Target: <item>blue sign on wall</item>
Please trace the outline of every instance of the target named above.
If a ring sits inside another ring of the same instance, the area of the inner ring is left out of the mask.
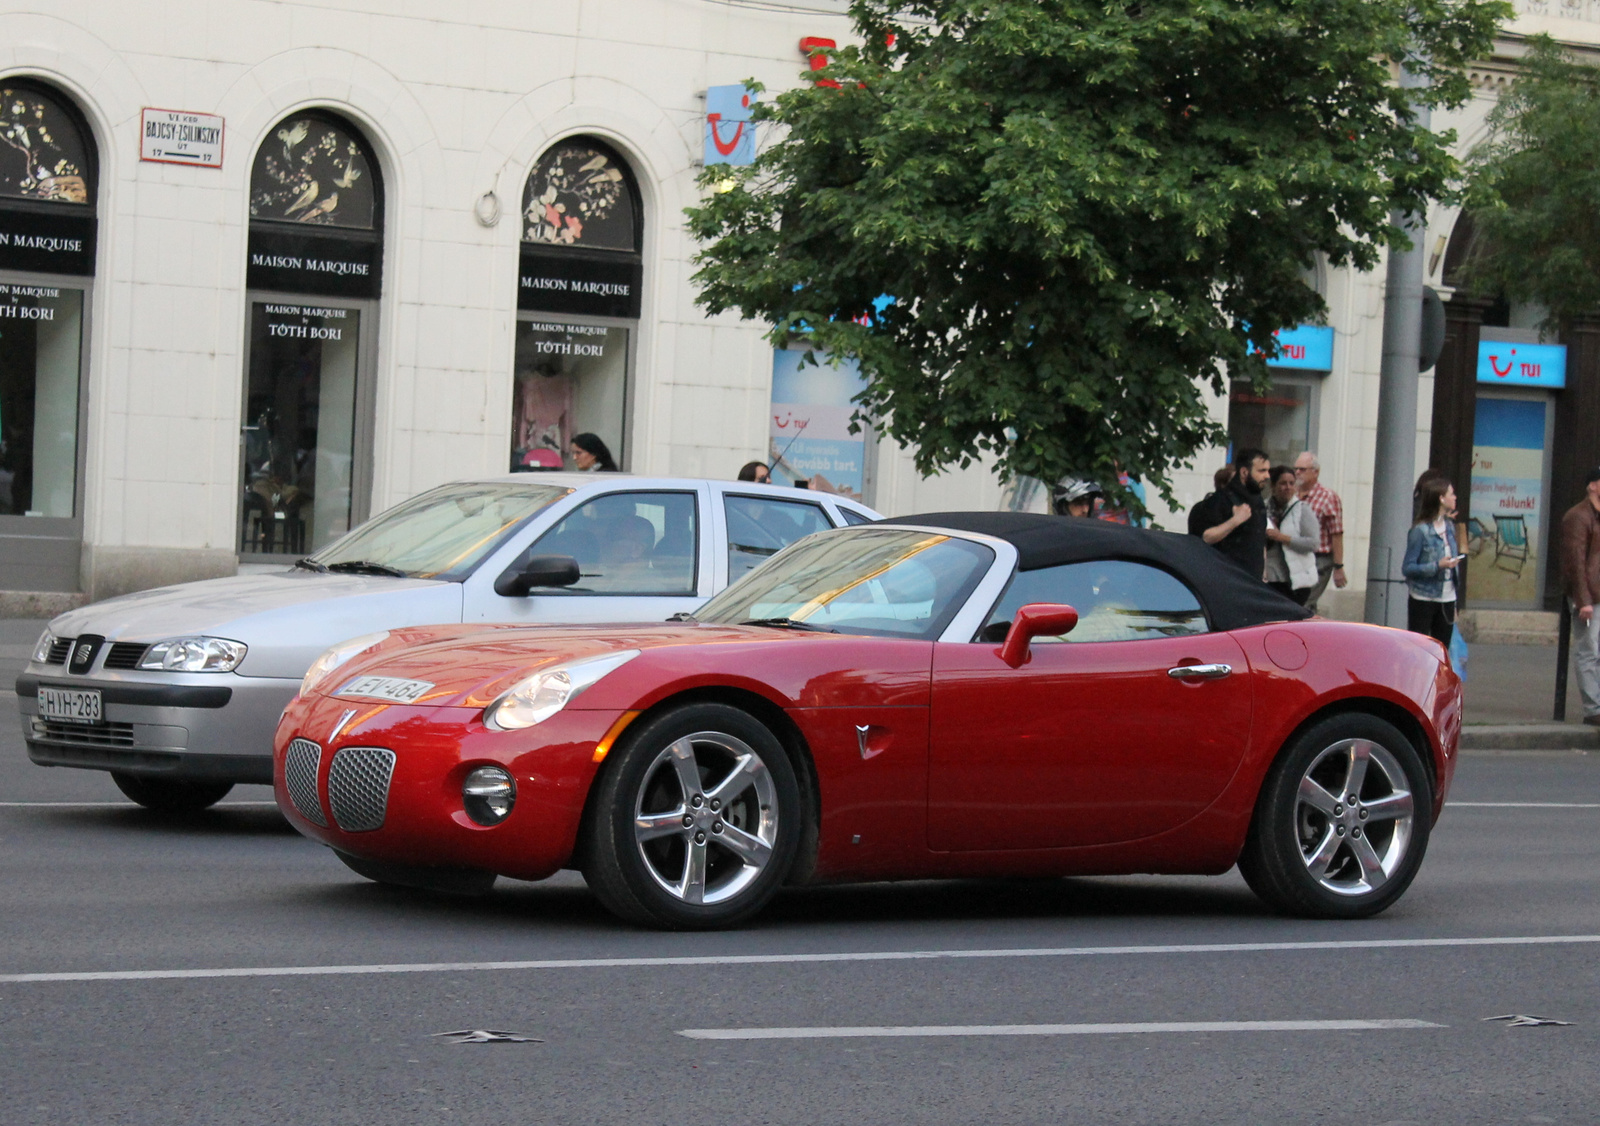
[[[750,120],[751,108],[755,102],[755,96],[744,85],[710,86],[706,92],[706,121],[703,157],[704,165],[725,164],[743,166],[754,162],[756,154],[755,138],[756,126]]]
[[[1269,367],[1330,372],[1332,368],[1334,331],[1330,326],[1301,325],[1295,328],[1281,330],[1274,335],[1279,347],[1278,355],[1265,361]]]
[[[1480,339],[1476,377],[1477,383],[1486,384],[1532,386],[1546,388],[1561,388],[1565,387],[1566,347],[1562,345],[1532,344]]]

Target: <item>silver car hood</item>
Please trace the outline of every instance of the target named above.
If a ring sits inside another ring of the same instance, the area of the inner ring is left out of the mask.
[[[209,635],[243,642],[250,650],[237,673],[248,676],[299,678],[321,651],[346,638],[400,626],[461,622],[462,589],[459,583],[380,576],[320,574],[289,570],[192,582],[133,593],[69,611],[50,622],[50,631],[64,638],[96,633],[110,640],[153,642],[178,636]]]

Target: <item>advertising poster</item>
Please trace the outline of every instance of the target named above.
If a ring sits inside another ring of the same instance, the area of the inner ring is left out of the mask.
[[[1473,603],[1542,605],[1540,584],[1547,404],[1544,400],[1478,397],[1476,408],[1467,551],[1470,558],[1467,577],[1467,595]]]
[[[798,480],[809,480],[811,488],[861,500],[864,482],[865,434],[849,432],[853,397],[866,387],[854,361],[832,368],[823,354],[815,354],[816,363],[801,366],[806,350],[775,350],[771,402],[769,460],[774,484],[793,484]]]

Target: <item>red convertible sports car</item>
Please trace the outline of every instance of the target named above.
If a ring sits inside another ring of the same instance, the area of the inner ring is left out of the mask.
[[[945,877],[1224,872],[1237,863],[1252,888],[1274,908],[1308,917],[1365,917],[1394,903],[1415,876],[1453,775],[1460,725],[1461,685],[1436,641],[1408,632],[1311,618],[1198,539],[1093,521],[1009,513],[927,515],[820,533],[794,544],[689,616],[670,623],[596,627],[444,626],[397,629],[351,657],[348,644],[314,664],[276,731],[276,800],[299,831],[331,846],[354,871],[383,883],[485,891],[498,875],[531,881],[577,867],[606,907],[631,921],[676,928],[724,926],[752,915],[784,884]],[[581,589],[583,578],[569,557],[528,559],[539,583]]]

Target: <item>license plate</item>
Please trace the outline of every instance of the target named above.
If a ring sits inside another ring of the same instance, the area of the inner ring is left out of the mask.
[[[384,700],[396,703],[412,704],[434,687],[434,683],[399,678],[378,676],[363,676],[351,680],[333,694],[339,697],[361,697]]]
[[[37,697],[38,713],[40,717],[78,723],[94,723],[102,720],[102,693],[98,690],[70,690],[39,687]]]

